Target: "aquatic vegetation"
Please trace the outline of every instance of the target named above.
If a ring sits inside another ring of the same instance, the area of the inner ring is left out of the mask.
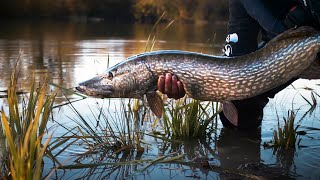
[[[280,123],[278,119],[278,128],[275,130],[274,131],[273,135],[272,146],[277,149],[285,149],[294,148],[297,138],[298,134],[297,133],[297,129],[299,126],[294,127],[294,125],[295,115],[293,111],[289,111],[288,116],[287,118],[283,118],[284,122],[283,126],[281,128]]]
[[[311,93],[311,98],[312,102],[308,100],[308,98],[304,96],[292,85],[291,85],[304,100],[310,105],[313,110],[316,107],[317,103],[317,101],[315,95],[319,97],[320,97],[320,95],[313,89],[309,87],[304,87],[304,89],[310,91]]]
[[[9,114],[7,117],[4,108],[1,112],[2,129],[1,133],[3,133],[5,138],[6,146],[1,148],[7,148],[7,154],[3,156],[1,160],[4,164],[1,168],[3,178],[22,179],[39,179],[42,177],[43,159],[46,153],[48,144],[50,142],[52,135],[47,135],[47,124],[56,94],[56,92],[46,95],[47,84],[45,83],[38,88],[36,88],[35,83],[32,84],[27,102],[23,101],[22,106],[16,93],[17,77],[16,73],[13,73],[11,77],[11,82],[8,88],[8,109]]]
[[[216,129],[213,127],[215,123],[211,123],[217,116],[219,110],[214,108],[215,107],[214,102],[202,102],[198,100],[190,99],[186,97],[180,99],[175,102],[171,101],[168,105],[164,107],[165,111],[163,117],[164,129],[167,134],[172,134],[173,137],[178,138],[192,138],[196,137],[200,138],[205,137],[208,129]],[[213,128],[208,128],[211,126]]]
[[[115,109],[115,112],[110,110],[110,103],[106,106],[103,104],[96,103],[96,108],[88,107],[91,112],[92,116],[87,118],[85,118],[70,102],[70,107],[76,115],[77,119],[70,119],[78,125],[78,128],[69,129],[70,132],[75,132],[72,134],[78,134],[85,141],[88,146],[89,151],[84,154],[97,151],[105,153],[115,153],[115,154],[136,149],[139,152],[143,152],[143,149],[140,144],[139,138],[140,138],[139,134],[136,130],[135,118],[137,118],[134,111],[132,111],[130,105],[127,106],[126,103],[130,104],[131,102],[127,102],[123,99],[120,104],[120,109]],[[77,132],[73,131],[77,130]]]

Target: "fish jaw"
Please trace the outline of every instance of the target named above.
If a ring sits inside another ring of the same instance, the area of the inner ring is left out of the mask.
[[[78,92],[84,94],[88,96],[103,98],[113,97],[115,93],[114,85],[113,84],[112,80],[109,79],[104,77],[103,75],[100,75],[93,78],[78,84],[78,86],[74,89]]]
[[[135,60],[134,58],[132,61],[128,61],[110,68],[104,73],[86,81],[79,84],[75,89],[78,92],[89,96],[103,98],[141,98],[151,89],[155,89],[156,83],[157,78],[153,74],[145,63],[133,61]]]

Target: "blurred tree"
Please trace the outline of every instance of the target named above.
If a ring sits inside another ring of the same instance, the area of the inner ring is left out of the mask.
[[[88,14],[89,16],[98,17],[102,17],[105,19],[113,21],[129,21],[133,20],[133,16],[131,13],[131,7],[133,3],[133,0],[120,0],[122,1],[116,0],[88,0],[88,5],[90,9]]]
[[[164,0],[160,1],[152,0],[136,0],[133,6],[133,12],[136,20],[144,22],[152,22],[156,20],[161,16],[164,11],[166,14],[163,18],[163,20],[170,20],[174,19],[188,22],[203,21],[212,21],[220,17],[228,17],[228,0]]]
[[[110,21],[131,21],[134,19],[143,22],[155,22],[165,11],[166,13],[162,20],[170,20],[174,19],[186,22],[208,21],[212,21],[218,17],[226,17],[228,14],[228,0],[145,0],[54,0],[56,1],[48,0],[0,0],[0,16],[14,17],[13,16],[23,17],[27,16],[32,17],[58,17],[79,16],[87,18],[88,17],[100,17]]]

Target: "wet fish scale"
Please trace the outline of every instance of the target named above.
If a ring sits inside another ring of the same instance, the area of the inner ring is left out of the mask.
[[[213,57],[200,54],[196,55],[192,53],[168,51],[156,52],[153,56],[150,52],[148,60],[151,65],[151,71],[154,66],[158,75],[169,72],[177,75],[184,84],[187,92],[190,96],[197,99],[221,101],[228,100],[243,99],[257,95],[267,91],[286,82],[292,78],[297,76],[305,69],[311,65],[316,54],[319,50],[319,36],[315,35],[311,37],[300,36],[294,39],[284,40],[279,43],[275,42],[269,44],[261,50],[252,54],[245,56],[233,58]],[[161,59],[167,68],[163,68],[157,65],[158,60],[157,56],[162,56]],[[237,81],[237,79],[253,80],[253,82],[245,81]],[[175,62],[171,59],[184,59],[184,61],[177,61]],[[219,93],[211,94],[210,91],[222,91]],[[216,81],[216,83],[210,83],[210,80]],[[176,63],[183,63],[183,66],[178,64]],[[264,56],[268,54],[272,56]],[[198,58],[193,57],[198,55]],[[199,58],[202,56],[201,61]],[[193,60],[198,59],[198,61]],[[219,96],[214,95],[219,94]]]
[[[309,27],[302,27],[285,32],[271,41],[263,48],[247,55],[232,58],[182,51],[158,51],[141,54],[131,57],[115,66],[108,69],[106,73],[113,72],[113,77],[111,80],[107,78],[96,78],[98,82],[91,80],[80,84],[79,88],[83,94],[95,95],[101,97],[141,97],[148,92],[156,90],[157,80],[159,76],[167,73],[175,74],[183,84],[187,94],[193,98],[201,100],[224,101],[245,99],[254,96],[258,95],[287,82],[291,79],[300,75],[304,78],[320,78],[320,69],[311,68],[313,63],[320,67],[319,63],[314,61],[317,53],[320,47],[320,36],[318,32]],[[107,93],[104,93],[98,86],[106,86],[111,90]]]

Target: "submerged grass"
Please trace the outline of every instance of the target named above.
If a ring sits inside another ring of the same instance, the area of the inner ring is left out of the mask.
[[[43,158],[47,150],[47,146],[50,140],[52,135],[49,135],[43,143],[43,138],[47,132],[46,128],[56,94],[55,92],[47,96],[46,91],[47,84],[45,83],[37,89],[33,80],[29,96],[28,101],[20,105],[16,91],[17,79],[16,69],[11,76],[11,81],[8,90],[8,102],[9,114],[7,117],[4,110],[2,107],[1,116],[2,126],[5,138],[7,152],[7,156],[3,157],[2,161],[4,161],[5,170],[3,172],[3,178],[21,179],[40,179],[42,175],[43,163]]]

